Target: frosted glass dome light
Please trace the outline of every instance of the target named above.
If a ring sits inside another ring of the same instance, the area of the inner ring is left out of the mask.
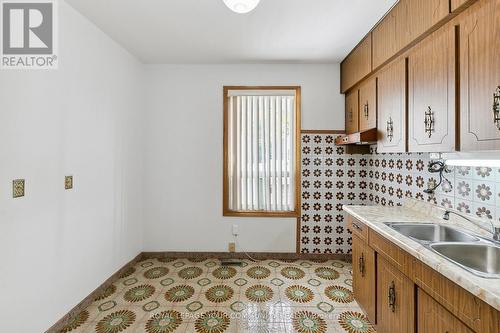
[[[261,0],[223,0],[226,6],[234,12],[241,14],[244,14],[249,12],[256,8],[260,1]]]

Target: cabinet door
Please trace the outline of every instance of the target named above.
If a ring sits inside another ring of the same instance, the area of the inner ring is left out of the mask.
[[[460,136],[461,150],[467,151],[474,150],[500,150],[500,120],[495,122],[494,99],[498,103],[496,107],[498,118],[500,118],[500,57],[499,53],[500,43],[500,0],[487,0],[478,2],[464,15],[465,19],[460,24],[460,40],[461,92],[460,96],[461,118],[460,123],[461,131]]]
[[[409,124],[409,152],[446,152],[455,150],[455,111],[455,27],[450,25],[439,30],[420,43],[409,53],[408,62]]]
[[[376,121],[377,117],[376,100],[376,91],[377,87],[375,78],[371,78],[360,86],[359,91],[359,130],[362,131],[374,128],[377,126]]]
[[[378,135],[377,148],[378,152],[406,152],[406,66],[405,59],[399,59],[382,70],[377,77],[377,121]]]
[[[408,26],[409,36],[411,42],[420,36],[449,15],[449,0],[405,0],[408,7],[409,18],[407,22]]]
[[[354,85],[371,72],[372,68],[372,64],[371,60],[372,56],[372,41],[371,34],[367,34],[369,35],[363,39],[341,64],[341,90],[343,93]]]
[[[450,2],[451,8],[450,8],[452,12],[454,11],[463,5],[470,0],[450,0]]]
[[[417,314],[417,321],[418,333],[434,333],[438,332],[459,333],[472,333],[473,331],[469,329],[466,325],[461,322],[449,312],[433,299],[419,288],[418,291],[417,301],[418,305]]]
[[[354,234],[353,235],[352,255],[353,261],[353,289],[355,298],[358,303],[363,309],[367,315],[368,319],[374,324],[376,319],[375,312],[376,306],[375,295],[376,291],[375,278],[375,253],[364,241]]]
[[[347,134],[352,134],[350,133],[358,132],[358,117],[359,113],[358,98],[358,89],[352,91],[346,95],[345,106],[346,104],[346,115],[345,113],[346,121],[346,130]]]
[[[394,332],[403,333],[413,333],[415,329],[414,296],[414,285],[412,281],[386,261],[383,257],[378,256],[377,263],[377,331],[384,333]]]
[[[408,17],[408,9],[406,1],[399,1],[394,7],[372,31],[373,59],[373,69],[377,68],[407,45],[409,39],[409,35],[407,19]]]

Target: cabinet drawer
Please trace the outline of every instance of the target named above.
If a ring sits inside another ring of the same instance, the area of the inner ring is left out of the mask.
[[[414,281],[421,289],[431,296],[445,308],[476,332],[499,333],[500,325],[498,312],[487,304],[477,298],[446,278],[436,271],[417,260],[414,260]]]
[[[388,262],[400,271],[407,275],[408,277],[412,277],[412,257],[391,242],[386,239],[370,229],[369,232],[369,244],[379,255],[384,257]]]
[[[471,330],[432,298],[419,288],[417,295],[417,301],[418,305],[417,312],[417,319],[418,333],[450,332],[457,333],[470,333],[474,332]]]
[[[349,215],[348,216],[348,227],[353,233],[366,242],[368,241],[368,232],[369,228],[364,224],[356,219]]]

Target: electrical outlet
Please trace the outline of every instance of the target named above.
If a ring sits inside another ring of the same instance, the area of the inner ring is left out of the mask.
[[[233,236],[237,236],[239,235],[238,230],[238,226],[237,224],[233,224],[232,227],[232,234]]]
[[[65,176],[65,188],[66,190],[74,188],[73,187],[73,176]]]
[[[23,197],[25,194],[25,180],[23,179],[15,179],[17,180],[13,180],[13,198]]]
[[[228,245],[228,248],[229,252],[235,252],[236,250],[236,246],[234,242],[230,242]]]

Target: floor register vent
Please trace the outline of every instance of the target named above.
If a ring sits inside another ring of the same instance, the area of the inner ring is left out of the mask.
[[[237,259],[221,259],[221,266],[242,266],[242,261]]]

